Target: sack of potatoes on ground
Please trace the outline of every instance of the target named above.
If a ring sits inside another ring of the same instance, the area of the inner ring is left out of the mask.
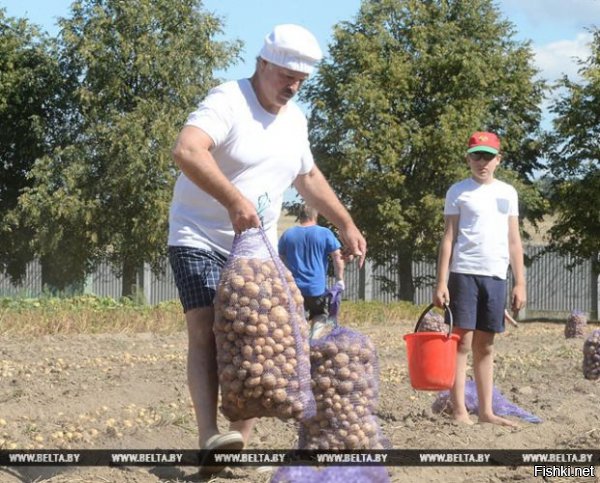
[[[587,318],[586,314],[578,310],[573,310],[570,314],[566,322],[564,332],[565,338],[584,338],[587,326]]]
[[[584,342],[582,350],[583,350],[583,365],[582,363],[583,374],[586,379],[592,380],[596,380],[600,379],[600,329],[596,329],[588,336]]]
[[[298,449],[344,450],[389,448],[389,443],[383,436],[375,416],[378,400],[378,380],[379,374],[376,350],[370,339],[359,332],[337,325],[327,336],[310,340],[310,350],[312,383],[317,409],[314,417],[300,424]]]
[[[309,466],[283,466],[278,468],[271,478],[270,483],[319,483],[323,482],[332,483],[390,483],[390,476],[385,466],[336,466],[318,467],[314,468]]]
[[[280,260],[262,229],[250,229],[235,238],[230,256],[222,272],[215,300],[215,319],[214,330],[216,341],[219,382],[221,390],[221,411],[231,421],[259,417],[293,418],[299,420],[311,417],[315,414],[315,403],[310,384],[310,367],[308,337],[308,326],[304,316],[303,299],[291,274]]]

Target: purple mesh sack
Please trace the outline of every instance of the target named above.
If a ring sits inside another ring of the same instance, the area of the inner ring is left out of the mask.
[[[494,413],[500,416],[514,416],[532,423],[540,423],[543,421],[540,418],[524,410],[515,404],[508,401],[495,386],[493,390],[492,406]],[[465,385],[465,405],[469,413],[478,413],[479,407],[476,385],[473,380],[468,380]],[[437,414],[452,408],[449,396],[449,391],[443,391],[438,394],[432,406],[432,411]]]
[[[421,322],[418,327],[418,332],[448,332],[448,327],[445,323],[444,316],[437,312],[433,310],[429,310],[424,316]]]
[[[327,292],[327,296],[329,297],[329,318],[330,318],[336,321],[339,314],[341,302],[342,294],[344,290],[340,282],[336,282]]]
[[[374,414],[378,403],[378,362],[375,348],[369,338],[359,332],[343,327],[337,326],[327,335],[310,341],[310,350],[312,385],[317,407],[315,416],[302,422],[299,429],[298,449],[378,449],[390,447],[389,442],[383,437]]]
[[[310,367],[307,323],[304,317],[303,298],[291,274],[278,257],[262,229],[251,229],[234,238],[231,254],[222,272],[215,300],[215,318],[214,331],[216,340],[219,381],[221,389],[221,411],[231,421],[256,417],[277,417],[284,420],[291,418],[301,420],[315,416],[315,403],[310,384]]]
[[[587,337],[583,344],[583,361],[582,368],[584,377],[589,380],[596,380],[600,378],[600,329],[596,329]]]
[[[271,483],[386,483],[391,482],[386,468],[382,466],[334,466],[323,469],[318,469],[307,466],[291,466],[287,467],[281,467],[276,471],[271,480]]]
[[[581,311],[577,310],[573,310],[570,314],[565,325],[565,328],[564,332],[565,338],[581,338],[585,337],[585,333],[587,324],[587,317],[585,313]]]

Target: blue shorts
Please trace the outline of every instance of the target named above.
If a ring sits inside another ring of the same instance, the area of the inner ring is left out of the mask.
[[[506,280],[497,277],[465,274],[451,272],[449,276],[448,287],[450,298],[450,308],[452,312],[454,325],[462,329],[471,330],[479,330],[498,333],[505,331],[504,313],[506,301]]]
[[[168,246],[169,259],[174,275],[175,281],[184,312],[196,308],[212,306],[222,270],[227,260],[224,256],[216,252],[197,248],[181,246]]]

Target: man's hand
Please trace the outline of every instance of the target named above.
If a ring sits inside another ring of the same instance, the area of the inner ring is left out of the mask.
[[[359,267],[363,266],[367,250],[367,244],[365,239],[356,226],[352,225],[353,226],[344,231],[340,231],[340,237],[343,244],[341,251],[343,260],[348,262],[352,261],[356,256],[359,260]]]
[[[340,280],[336,280],[335,284],[339,286],[342,290],[345,290],[345,284],[343,280],[339,279]]]
[[[261,223],[255,207],[247,198],[241,196],[233,203],[227,207],[235,234],[239,234],[250,228],[256,228],[260,227]]]

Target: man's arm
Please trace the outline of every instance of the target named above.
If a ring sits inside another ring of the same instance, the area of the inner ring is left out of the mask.
[[[201,189],[213,197],[227,209],[235,232],[240,233],[249,228],[260,226],[260,221],[253,203],[243,196],[235,186],[225,176],[218,166],[210,151],[213,146],[212,138],[200,128],[192,126],[186,126],[181,130],[172,153],[174,161],[185,175]]]
[[[367,247],[366,241],[356,226],[349,213],[340,201],[323,175],[316,165],[315,165],[309,173],[298,176],[294,182],[294,186],[305,201],[316,209],[329,221],[338,228],[343,246],[342,251],[343,256],[351,260],[354,255],[360,257],[360,266],[364,263]]]
[[[333,270],[336,282],[342,282],[342,286],[344,286],[344,273],[345,263],[342,257],[340,248],[330,253],[332,259],[333,265]]]

